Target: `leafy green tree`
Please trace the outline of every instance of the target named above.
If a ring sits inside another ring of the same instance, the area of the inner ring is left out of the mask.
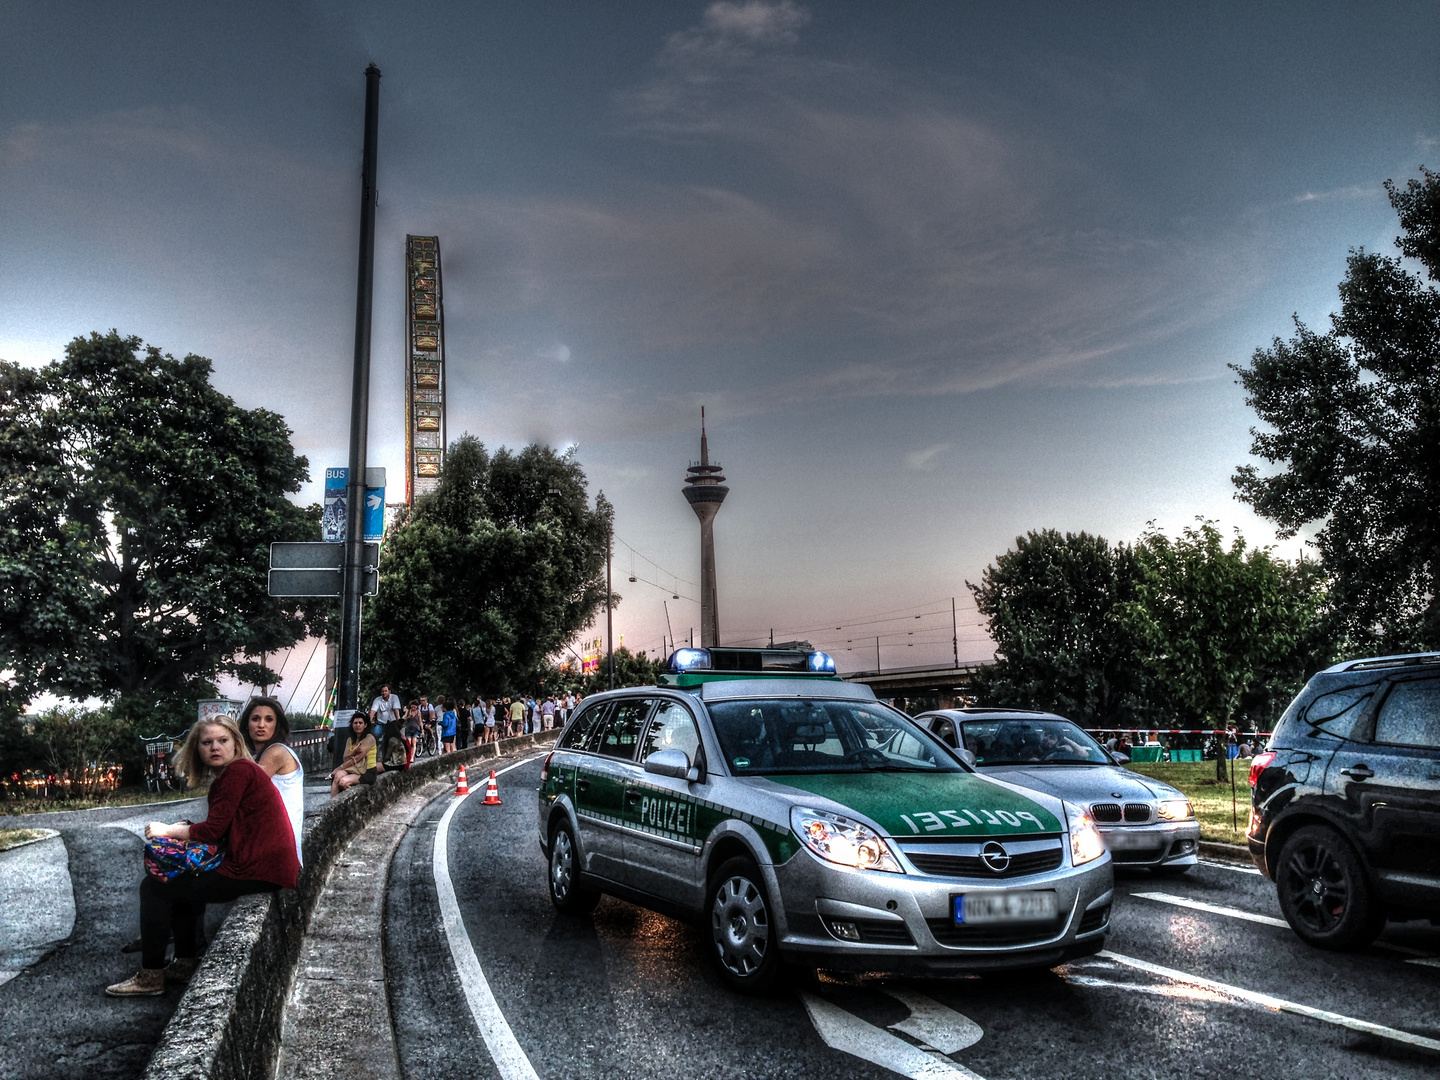
[[[637,655],[622,644],[614,650],[615,688],[655,685],[666,664],[663,658],[650,659],[646,651],[642,650]],[[609,662],[608,656],[602,656],[598,670],[584,678],[579,687],[580,692],[588,695],[610,689]]]
[[[393,527],[382,550],[380,593],[365,605],[362,664],[368,682],[427,693],[433,688],[468,688],[494,697],[534,689],[546,676],[548,659],[586,625],[605,602],[604,562],[613,509],[601,494],[590,508],[583,471],[572,455],[534,444],[517,453],[503,448],[492,456],[478,440],[466,435],[451,445],[438,489],[418,500],[412,512]]]
[[[302,509],[287,499],[307,477],[307,461],[294,453],[283,418],[264,409],[244,410],[210,384],[211,361],[191,354],[180,360],[115,331],[74,339],[61,360],[35,370],[0,361],[0,669],[8,671],[11,700],[24,702],[43,691],[74,699],[97,697],[113,701],[116,714],[144,726],[172,727],[195,716],[188,704],[212,691],[215,677],[227,672],[246,682],[277,682],[276,676],[244,658],[286,648],[307,633],[304,610],[266,596],[269,543],[315,538],[319,508]]]
[[[1029,532],[984,571],[979,585],[967,583],[996,643],[996,662],[975,675],[974,690],[982,703],[1044,709],[1059,713],[1088,726],[1133,726],[1146,702],[1145,672],[1133,635],[1117,616],[1118,606],[1134,599],[1141,568],[1131,548],[1110,546],[1104,539],[1084,532],[1064,534],[1049,529]]]
[[[1255,352],[1250,367],[1234,366],[1247,401],[1268,429],[1253,429],[1252,454],[1281,469],[1264,476],[1254,464],[1240,467],[1233,478],[1241,497],[1288,535],[1319,523],[1313,543],[1332,582],[1331,603],[1351,637],[1351,649],[1398,651],[1440,643],[1440,292],[1440,173],[1424,169],[1402,189],[1387,181],[1386,188],[1403,230],[1396,242],[1401,256],[1418,261],[1425,275],[1408,270],[1402,258],[1352,250],[1331,331],[1319,335],[1295,319],[1296,336]]]
[[[1264,676],[1296,667],[1296,657],[1315,642],[1312,631],[1325,598],[1320,578],[1294,572],[1264,549],[1249,548],[1238,533],[1228,549],[1213,522],[1202,520],[1173,540],[1152,527],[1134,549],[1142,570],[1134,600],[1122,604],[1117,616],[1139,643],[1154,681],[1184,727],[1223,726],[1234,718],[1245,691]],[[1304,681],[1303,675],[1285,690],[1292,695]],[[1217,763],[1217,776],[1223,778],[1224,758]]]
[[[85,796],[97,789],[102,778],[97,767],[108,764],[128,731],[105,709],[94,710],[77,707],[56,707],[48,709],[33,719],[34,737],[43,749],[44,762],[65,786],[67,797]]]

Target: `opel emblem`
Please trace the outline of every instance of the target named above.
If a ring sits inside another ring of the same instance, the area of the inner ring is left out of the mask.
[[[1011,857],[1001,844],[992,841],[986,844],[982,850],[981,857],[986,866],[995,873],[1003,873],[1010,865]]]

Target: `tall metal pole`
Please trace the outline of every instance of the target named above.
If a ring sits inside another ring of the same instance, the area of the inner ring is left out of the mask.
[[[954,597],[952,597],[952,645],[955,667],[959,669],[958,654],[958,622],[956,612],[956,602]]]
[[[337,709],[352,710],[359,706],[361,604],[364,582],[364,559],[365,483],[372,312],[378,111],[380,71],[372,62],[365,70],[366,88],[362,175],[362,197],[348,472],[345,557],[342,587]]]
[[[613,637],[611,569],[611,554],[613,547],[613,521],[607,533],[607,589],[606,604],[607,644],[609,675],[609,690],[615,689],[615,679]]]

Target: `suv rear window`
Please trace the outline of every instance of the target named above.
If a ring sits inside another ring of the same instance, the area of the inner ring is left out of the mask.
[[[1440,680],[1427,679],[1395,683],[1384,702],[1376,719],[1374,739],[1376,743],[1419,748],[1440,748]]]
[[[1343,739],[1353,739],[1361,717],[1377,688],[1375,682],[1345,687],[1316,697],[1305,710],[1303,721],[1311,727]]]

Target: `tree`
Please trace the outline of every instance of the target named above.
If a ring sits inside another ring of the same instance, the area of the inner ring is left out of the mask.
[[[1138,719],[1146,701],[1145,672],[1134,637],[1117,616],[1118,606],[1134,599],[1141,568],[1132,550],[1121,545],[1112,549],[1104,539],[1083,532],[1063,535],[1047,528],[1016,539],[1016,546],[984,570],[980,585],[967,583],[996,643],[996,663],[977,674],[974,686],[980,700],[988,704],[1041,708],[1059,713],[1088,726],[1125,726]]]
[[[64,708],[56,706],[47,710],[33,719],[34,737],[43,749],[45,764],[64,786],[68,798],[92,794],[102,781],[99,768],[108,763],[126,733],[106,709],[90,710],[82,708]]]
[[[1418,261],[1431,283],[1407,269],[1401,258],[1352,249],[1340,291],[1341,306],[1328,333],[1316,334],[1295,318],[1296,336],[1255,352],[1250,367],[1232,366],[1251,406],[1269,430],[1252,429],[1252,454],[1282,469],[1263,476],[1254,464],[1240,467],[1233,478],[1241,498],[1279,526],[1283,537],[1320,522],[1313,543],[1331,580],[1331,602],[1355,649],[1400,651],[1440,642],[1440,294],[1433,283],[1440,279],[1440,173],[1421,168],[1422,178],[1385,186],[1404,232],[1396,240],[1401,256]]]
[[[0,669],[6,670],[11,702],[25,703],[42,691],[74,699],[113,699],[116,714],[161,727],[185,718],[185,703],[205,695],[222,671],[254,683],[277,678],[245,657],[286,648],[307,633],[304,611],[266,597],[269,543],[317,537],[318,508],[302,509],[286,499],[307,477],[307,460],[294,454],[283,418],[263,409],[245,410],[210,385],[211,361],[191,354],[180,360],[115,331],[73,339],[63,359],[36,370],[0,361]]]
[[[451,445],[437,491],[418,500],[412,512],[393,527],[381,553],[381,592],[365,605],[363,642],[363,668],[371,681],[423,692],[510,694],[535,688],[548,670],[547,660],[590,621],[606,600],[604,565],[613,509],[601,494],[589,507],[584,472],[571,455],[533,444],[518,453],[503,448],[492,456],[476,438],[466,435]]]
[[[1294,668],[1297,655],[1314,643],[1312,631],[1325,596],[1319,578],[1293,571],[1266,550],[1249,548],[1238,533],[1228,549],[1213,522],[1202,520],[1173,540],[1151,527],[1134,549],[1141,568],[1135,599],[1122,604],[1116,615],[1142,647],[1146,665],[1160,692],[1169,701],[1183,727],[1220,727],[1234,719],[1244,692],[1266,674]],[[1223,755],[1217,766],[1217,776],[1223,779]],[[1305,679],[1287,688],[1291,695]]]
[[[662,658],[651,660],[645,650],[635,654],[622,644],[614,650],[615,688],[656,685],[659,677],[664,669],[666,661]],[[579,684],[580,691],[586,696],[610,689],[609,658],[602,655],[598,669],[585,677]]]

